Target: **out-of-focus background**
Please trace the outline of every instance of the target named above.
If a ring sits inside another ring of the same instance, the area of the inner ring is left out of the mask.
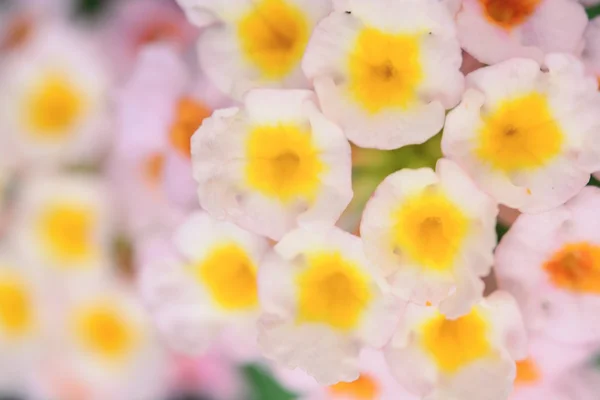
[[[214,109],[235,104],[209,84],[199,70],[196,52],[198,29],[188,23],[179,6],[172,0],[0,0],[0,400],[17,399],[63,400],[290,399],[295,396],[274,378],[273,369],[257,357],[227,348],[215,348],[198,357],[172,353],[157,335],[149,316],[153,305],[143,304],[135,275],[140,264],[155,256],[157,238],[169,235],[186,214],[198,207],[191,175],[189,137]],[[401,168],[433,167],[441,155],[439,134],[424,144],[391,151],[353,149],[353,182],[356,196],[339,224],[349,231],[356,231],[364,203],[384,177]],[[175,57],[158,58],[146,49],[168,48]],[[505,211],[497,233],[504,234],[513,216]],[[600,5],[590,10],[590,17],[600,14]]]

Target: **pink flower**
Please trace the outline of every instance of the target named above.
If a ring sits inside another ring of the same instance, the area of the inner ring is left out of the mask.
[[[561,52],[579,54],[583,43],[583,33],[587,20],[584,8],[573,0],[463,0],[462,8],[457,17],[458,32],[462,47],[480,61],[488,64],[492,64],[515,57],[526,57],[541,62],[545,54],[552,52]]]

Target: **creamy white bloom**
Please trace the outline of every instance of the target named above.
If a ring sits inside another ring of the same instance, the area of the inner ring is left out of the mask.
[[[407,389],[426,400],[506,400],[511,392],[516,371],[515,361],[525,357],[527,353],[526,334],[517,305],[513,298],[505,292],[495,292],[472,308],[468,314],[453,320],[445,318],[435,307],[425,307],[412,304],[408,304],[399,327],[392,340],[385,348],[386,357],[394,375]]]
[[[330,0],[191,0],[178,0],[191,22],[204,28],[199,40],[198,54],[201,67],[218,88],[240,100],[247,90],[258,87],[287,88],[308,88],[308,83],[300,68],[300,62],[311,34],[316,23],[330,12],[331,6]]]
[[[229,222],[215,220],[206,213],[198,211],[190,215],[174,234],[172,244],[160,238],[152,238],[145,245],[139,284],[146,302],[150,308],[157,326],[167,343],[173,348],[189,354],[203,352],[210,346],[224,342],[250,352],[255,348],[256,332],[255,324],[260,311],[258,295],[257,278],[264,255],[269,248],[267,240],[244,230]],[[226,349],[232,353],[236,353],[235,349]]]
[[[108,110],[109,75],[95,47],[95,43],[82,32],[55,23],[39,28],[23,47],[14,51],[4,59],[0,71],[0,130],[2,137],[2,153],[15,153],[27,165],[76,163],[93,161],[106,142],[110,133],[110,117]]]
[[[194,177],[198,183],[198,193],[201,207],[214,217],[234,222],[244,228],[277,240],[299,224],[334,224],[352,198],[350,147],[341,130],[323,116],[317,107],[314,95],[310,90],[257,90],[250,91],[245,99],[243,108],[232,108],[215,111],[212,117],[206,119],[192,138],[192,157]]]
[[[41,174],[24,181],[15,200],[14,220],[8,237],[14,245],[17,254],[30,264],[42,269],[48,278],[60,281],[70,275],[74,278],[85,275],[99,276],[109,272],[109,260],[112,242],[113,216],[107,188],[102,180],[91,176],[72,174]]]
[[[597,111],[600,101],[596,80],[585,74],[583,64],[572,56],[555,54],[546,57],[544,66],[527,59],[514,59],[475,71],[467,77],[467,90],[460,105],[449,113],[442,140],[443,155],[455,161],[468,172],[478,185],[500,203],[524,212],[538,212],[559,206],[578,193],[588,182],[590,173],[600,169],[600,142],[596,139],[600,131],[600,115]]]
[[[438,306],[447,317],[456,317],[467,312],[482,296],[484,285],[481,278],[489,274],[493,261],[493,250],[496,244],[495,222],[498,211],[496,203],[488,196],[479,190],[464,172],[452,161],[440,159],[435,172],[428,168],[412,170],[404,169],[389,176],[381,183],[367,204],[364,212],[360,230],[366,253],[372,263],[383,272],[396,294],[407,300],[423,305],[427,303]]]
[[[335,227],[321,227],[313,230],[297,229],[284,236],[264,264],[259,273],[259,291],[263,313],[259,321],[259,344],[265,356],[288,368],[299,368],[315,378],[320,384],[329,385],[341,381],[352,382],[360,376],[359,353],[363,347],[380,348],[387,342],[400,316],[399,303],[391,294],[385,282],[365,258],[360,239]]]
[[[303,70],[314,85],[325,114],[341,126],[349,139],[358,146],[391,149],[424,142],[439,132],[444,123],[445,111],[458,103],[463,90],[464,78],[459,69],[461,65],[461,54],[451,13],[445,5],[437,0],[347,0],[335,2],[334,11],[319,23],[309,43],[303,62]]]

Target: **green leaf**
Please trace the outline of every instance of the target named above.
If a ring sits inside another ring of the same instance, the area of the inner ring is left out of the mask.
[[[282,387],[265,368],[257,364],[249,364],[242,367],[242,372],[251,390],[250,397],[251,400],[289,400],[296,399],[297,397]]]
[[[497,239],[499,243],[500,241],[504,235],[508,232],[509,228],[500,222],[497,222],[496,227]]]
[[[600,15],[600,4],[595,6],[594,6],[586,10],[588,15],[589,19],[592,19]]]
[[[591,176],[589,183],[588,181],[588,186],[591,186],[600,187],[600,181],[598,180],[593,176]]]

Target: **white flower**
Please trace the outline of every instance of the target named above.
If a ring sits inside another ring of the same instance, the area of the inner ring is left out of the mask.
[[[582,63],[568,55],[549,55],[543,67],[533,60],[515,59],[475,71],[467,77],[467,90],[460,105],[449,113],[442,140],[443,154],[464,168],[480,187],[502,204],[526,212],[538,212],[559,206],[575,195],[587,184],[591,172],[600,169],[600,144],[596,137],[600,132],[600,116],[597,112],[600,100],[595,79],[585,75]]]
[[[94,43],[81,32],[59,25],[48,25],[35,31],[35,35],[20,49],[11,53],[3,62],[0,74],[0,130],[3,136],[1,153],[15,153],[29,165],[88,162],[96,157],[108,138],[110,117],[108,113],[108,93],[109,77],[94,47]]]
[[[195,178],[199,185],[198,192],[201,206],[215,218],[230,220],[244,228],[277,240],[287,232],[302,223],[321,223],[334,224],[352,198],[350,146],[340,129],[321,114],[316,105],[313,92],[301,90],[252,90],[245,98],[244,108],[233,108],[214,111],[213,117],[207,118],[192,138],[192,158]]]
[[[44,174],[27,179],[17,195],[14,221],[9,234],[18,254],[30,264],[38,267],[50,278],[58,276],[59,281],[67,276],[102,275],[108,272],[108,263],[111,246],[112,211],[106,186],[97,178],[80,175],[62,175]]]
[[[240,100],[247,90],[257,87],[305,88],[309,85],[300,68],[300,62],[315,24],[331,10],[330,0],[232,0],[225,2],[221,0],[178,0],[191,22],[205,28],[199,40],[198,51],[199,60],[202,68],[218,88]]]
[[[155,238],[145,245],[148,252],[144,258],[139,283],[146,302],[151,309],[155,322],[168,344],[180,351],[187,353],[203,352],[210,346],[229,337],[236,338],[238,343],[232,345],[241,347],[245,344],[251,347],[256,335],[254,326],[260,312],[257,283],[257,276],[264,255],[268,248],[268,242],[263,238],[246,231],[228,222],[218,221],[201,211],[191,214],[175,233],[172,245],[159,238]]]
[[[306,75],[314,84],[325,115],[340,125],[349,139],[358,146],[391,149],[424,142],[439,132],[444,123],[445,110],[454,107],[462,94],[464,77],[460,72],[461,52],[456,35],[452,16],[445,5],[437,0],[349,0],[335,2],[334,12],[320,22],[308,46],[302,65]]]
[[[361,236],[365,245],[366,254],[374,265],[380,268],[395,292],[404,299],[423,305],[427,303],[440,307],[441,311],[449,317],[456,317],[467,312],[473,304],[481,299],[484,285],[481,278],[489,274],[493,261],[493,250],[496,244],[495,222],[498,211],[496,204],[492,199],[478,189],[460,168],[450,160],[440,159],[437,165],[437,173],[428,168],[414,170],[406,169],[396,172],[384,180],[366,206],[361,225]]]
[[[424,307],[408,303],[399,328],[393,338],[384,351],[393,374],[407,389],[426,400],[506,400],[511,392],[516,370],[515,360],[526,357],[527,348],[525,332],[519,311],[514,299],[504,292],[496,292],[473,307],[469,313],[455,320],[447,319],[433,307]]]
[[[270,258],[266,260],[259,274],[259,294],[264,311],[259,321],[259,344],[265,356],[288,368],[299,368],[315,378],[320,384],[328,385],[343,381],[355,381],[359,376],[359,353],[363,347],[382,347],[387,341],[399,317],[399,303],[389,292],[387,286],[365,258],[359,238],[334,227],[323,227],[315,230],[298,229],[289,233],[276,245]]]

